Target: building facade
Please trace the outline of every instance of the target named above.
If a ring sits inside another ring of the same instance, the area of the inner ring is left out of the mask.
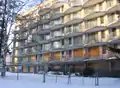
[[[115,54],[107,50],[106,47],[109,43],[119,48],[120,46],[120,0],[70,0],[66,2],[62,1],[50,0],[46,0],[48,1],[45,1],[41,4],[20,15],[16,18],[16,30],[14,31],[14,35],[13,58],[13,62],[16,63],[23,63],[25,64],[22,69],[23,72],[34,72],[35,68],[34,66],[26,65],[30,63],[35,64],[43,62],[43,61],[49,63],[57,63],[67,61],[75,62],[79,61],[96,60],[96,61],[101,59],[106,60],[115,57]],[[110,64],[109,66],[106,62],[95,62],[90,64],[91,67],[96,68],[109,69]],[[114,67],[118,69],[120,68],[117,63],[119,61],[113,61],[109,64],[115,63]],[[79,68],[82,69],[82,67],[80,64]],[[15,72],[15,67],[14,70]]]

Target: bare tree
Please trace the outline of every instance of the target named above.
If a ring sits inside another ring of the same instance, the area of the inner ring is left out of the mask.
[[[1,0],[0,3],[1,11],[2,11],[0,15],[2,16],[0,16],[1,20],[0,21],[1,21],[0,30],[0,63],[1,67],[0,68],[1,76],[4,77],[5,75],[5,65],[6,67],[5,61],[6,53],[9,52],[8,47],[11,43],[7,45],[7,41],[8,42],[11,30],[11,28],[15,20],[16,15],[18,14],[20,10],[24,7],[29,0],[26,2],[24,2],[20,0]],[[8,30],[8,25],[10,25],[9,29]]]

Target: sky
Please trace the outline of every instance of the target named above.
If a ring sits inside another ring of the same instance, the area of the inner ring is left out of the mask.
[[[30,0],[29,1],[27,4],[26,4],[22,10],[23,11],[27,10],[32,7],[40,3],[41,3],[42,0]],[[28,1],[28,0],[20,0],[24,2]]]

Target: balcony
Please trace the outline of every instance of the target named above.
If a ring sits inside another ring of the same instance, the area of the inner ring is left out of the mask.
[[[34,35],[38,34],[39,35],[42,34],[40,35],[45,34],[51,33],[50,32],[50,30],[45,29],[44,30],[42,26],[39,27],[35,30],[37,31],[32,34]]]
[[[107,13],[119,12],[120,10],[120,3],[117,4],[113,6],[107,10]]]
[[[33,22],[29,24],[27,28],[27,29],[31,29],[35,28],[38,24],[38,22]]]
[[[38,24],[42,25],[48,23],[49,23],[50,19],[49,21],[50,18],[43,18],[39,20],[38,23]]]
[[[61,10],[59,8],[57,12],[56,10],[51,12],[50,15],[50,19],[53,20],[60,18],[64,15],[63,12],[59,11]]]
[[[84,20],[88,20],[99,17],[105,15],[105,11],[92,11],[91,13],[87,14],[84,18]]]
[[[114,39],[116,40],[112,40],[108,43],[115,44],[120,44],[120,40],[118,39]]]
[[[105,38],[101,38],[101,43],[107,43],[111,40],[110,39],[107,35]]]
[[[61,37],[63,35],[61,31],[54,31],[53,33],[53,37]]]
[[[48,24],[44,24],[43,26],[43,30],[49,29],[50,27],[50,25]]]
[[[96,39],[89,39],[87,42],[87,44],[92,45],[99,43],[99,41],[96,37]]]
[[[50,25],[51,25],[50,30],[60,29],[60,28],[64,27],[63,22],[61,21],[57,22],[51,22]]]
[[[73,31],[74,33],[83,32],[82,29],[82,25],[80,24],[76,25],[73,25]]]
[[[72,28],[68,27],[67,29],[67,26],[64,30],[64,34],[67,35],[71,33],[72,33]]]
[[[40,8],[39,13],[39,15],[44,15],[52,10],[50,9],[51,5],[49,5],[47,6],[44,6]]]
[[[18,36],[18,38],[17,36],[15,40],[17,41],[26,40],[27,38],[27,36]]]
[[[102,54],[102,58],[108,59],[109,58],[115,57],[115,53],[114,53],[110,51],[106,51],[106,53],[104,54]]]
[[[67,26],[79,23],[83,22],[83,19],[79,18],[79,16],[77,17],[73,17],[75,18],[71,19],[64,24],[66,26]]]
[[[84,7],[88,7],[99,3],[105,1],[103,0],[82,0],[84,1],[83,6]]]
[[[119,27],[120,25],[120,18],[117,18],[119,19],[115,22],[109,25],[108,28],[112,28]]]
[[[76,12],[82,9],[82,7],[80,6],[75,6],[68,8],[64,13],[65,15]]]
[[[104,26],[96,26],[94,27],[93,27],[85,31],[86,35],[87,34],[100,31],[104,30],[108,27]]]
[[[53,10],[54,10],[63,6],[65,4],[59,1],[57,1],[53,3],[50,8]]]
[[[77,6],[82,6],[82,2],[80,1],[74,1],[70,3],[71,8],[72,7]]]
[[[37,24],[38,24],[42,25],[50,22],[50,20],[48,19],[43,19],[39,20]]]
[[[59,40],[58,42],[54,42],[53,45],[53,49],[60,49],[62,46]]]

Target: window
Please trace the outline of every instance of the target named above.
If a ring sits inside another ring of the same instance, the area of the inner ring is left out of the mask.
[[[71,26],[69,26],[65,28],[65,33],[67,34],[72,32],[72,30]]]
[[[100,3],[99,4],[99,10],[103,10],[103,6],[102,5],[104,4]]]
[[[88,29],[86,28],[91,28],[95,26],[97,26],[97,19],[91,19],[93,20],[89,20],[85,22],[85,28]]]
[[[115,20],[115,16],[114,13],[112,13],[108,15],[108,22],[110,23],[114,21]]]
[[[43,45],[41,43],[40,48],[41,51],[43,49]]]
[[[49,45],[51,44],[45,44],[44,47],[45,50],[49,50],[51,46]]]
[[[72,40],[73,39],[69,38],[69,44],[72,44]]]
[[[44,35],[44,39],[46,40],[49,40],[50,38],[50,34],[46,34],[48,35]]]
[[[85,7],[85,11],[84,9],[86,15],[95,11],[96,9],[96,5],[86,8]]]
[[[104,16],[100,17],[100,24],[104,24],[104,17],[102,17]]]
[[[60,41],[55,41],[53,44],[54,48],[60,48],[61,46],[61,45]]]
[[[54,33],[53,31],[54,37],[59,36],[63,35],[62,34],[62,33],[59,29],[58,31],[54,31]]]
[[[77,44],[82,44],[83,43],[82,38],[82,36],[76,36],[78,37],[74,37],[74,44],[79,45]]]
[[[60,13],[60,8],[59,8],[55,10],[55,13]]]
[[[107,0],[107,8],[110,8],[113,4],[113,0]]]
[[[68,52],[69,57],[71,57],[72,53],[72,51],[70,49]]]
[[[106,54],[106,50],[107,50],[106,46],[103,46],[102,50],[102,54]]]
[[[32,52],[36,52],[36,49],[38,48],[35,47],[30,48],[32,49]]]
[[[62,6],[61,9],[62,13],[64,10],[64,6]]]
[[[74,12],[73,15],[73,19],[80,18],[80,14],[79,16],[78,12]]]
[[[62,45],[64,45],[64,38],[62,41]]]
[[[80,32],[80,29],[82,29],[80,26],[80,24],[76,24],[74,25],[73,26],[73,31],[76,32]]]
[[[112,31],[112,35],[113,37],[116,36],[116,28],[113,28]]]
[[[62,58],[64,58],[65,53],[66,52],[62,51]]]
[[[62,20],[59,18],[53,21],[53,25],[57,25],[62,23]]]
[[[104,37],[105,39],[105,31],[100,32],[103,34],[101,35],[103,39]]]

